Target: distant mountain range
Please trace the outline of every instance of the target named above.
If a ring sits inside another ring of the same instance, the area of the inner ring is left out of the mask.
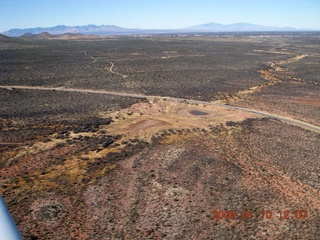
[[[90,24],[92,25],[78,26],[70,26],[60,25],[53,27],[44,28],[36,27],[38,28],[16,29],[11,29],[7,31],[3,32],[3,34],[9,36],[13,37],[17,37],[26,34],[39,34],[44,32],[55,35],[60,34],[70,33],[73,34],[89,34],[100,35],[109,34],[113,35],[118,34],[124,34],[128,33],[128,35],[130,31],[131,30],[112,25],[103,25],[99,26]]]
[[[38,34],[26,33],[20,36],[19,38],[27,40],[47,40],[58,39],[62,40],[79,39],[84,39],[97,38],[97,36],[95,35],[87,35],[70,33],[58,34],[54,34],[54,35],[47,32],[43,32]]]
[[[204,24],[195,26],[181,29],[163,29],[159,30],[149,29],[128,29],[113,25],[104,25],[98,26],[93,24],[82,26],[69,26],[61,25],[53,27],[44,28],[36,27],[38,28],[16,29],[11,29],[7,31],[3,32],[4,35],[12,37],[16,37],[20,36],[24,34],[39,34],[45,32],[56,35],[57,34],[64,34],[69,33],[74,34],[97,35],[118,35],[141,34],[170,33],[181,33],[204,32],[245,32],[280,31],[313,31],[309,29],[297,29],[289,27],[283,28],[264,26],[247,23],[238,23],[225,25],[216,23],[208,23]]]

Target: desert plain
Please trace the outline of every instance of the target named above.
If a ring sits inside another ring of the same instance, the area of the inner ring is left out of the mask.
[[[253,33],[154,35],[98,37],[54,37],[47,34],[21,38],[0,37],[0,192],[24,239],[319,239],[320,228],[320,34],[311,32],[270,33]]]

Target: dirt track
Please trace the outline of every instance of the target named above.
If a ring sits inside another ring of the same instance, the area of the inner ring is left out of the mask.
[[[223,107],[231,109],[241,110],[247,112],[257,114],[262,116],[279,120],[287,123],[291,125],[297,126],[302,128],[313,132],[320,133],[320,127],[315,125],[310,124],[299,120],[287,117],[277,115],[266,112],[259,111],[252,109],[243,108],[210,102],[201,101],[178,98],[159,96],[150,96],[145,95],[128,93],[120,92],[114,92],[103,90],[78,89],[72,88],[68,88],[42,87],[20,86],[0,86],[0,88],[7,89],[15,89],[13,88],[19,89],[34,90],[55,91],[76,92],[83,93],[106,94],[127,97],[141,98],[154,99],[160,99],[169,101],[180,102],[184,102],[190,104],[199,104],[215,106]]]
[[[123,78],[127,78],[127,75],[126,75],[113,71],[114,65],[115,67],[114,63],[110,62],[111,65],[108,69],[111,73],[122,76]]]

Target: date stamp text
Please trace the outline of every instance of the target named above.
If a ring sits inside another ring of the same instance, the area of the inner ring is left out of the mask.
[[[286,220],[289,219],[304,219],[308,218],[308,214],[307,210],[297,210],[293,211],[285,210],[274,211],[268,210],[255,211],[251,210],[245,210],[238,212],[235,210],[213,210],[212,217],[212,219],[256,219],[258,218],[271,220],[275,218]]]

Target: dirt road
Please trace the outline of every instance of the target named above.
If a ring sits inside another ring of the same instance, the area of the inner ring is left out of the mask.
[[[114,63],[110,62],[111,65],[108,69],[111,73],[122,76],[123,78],[127,78],[127,75],[126,75],[113,71],[113,67],[115,66]]]
[[[200,104],[216,106],[245,111],[246,112],[254,113],[266,117],[276,119],[301,128],[320,134],[320,127],[312,124],[295,119],[278,115],[251,109],[216,103],[203,101],[191,100],[179,98],[159,96],[146,95],[129,93],[121,92],[115,92],[103,90],[78,89],[72,88],[54,87],[26,86],[0,86],[0,88],[7,89],[18,89],[33,90],[54,91],[75,92],[82,93],[103,94],[120,96],[125,97],[143,98],[150,99],[160,99],[169,101],[184,102],[187,104]]]

